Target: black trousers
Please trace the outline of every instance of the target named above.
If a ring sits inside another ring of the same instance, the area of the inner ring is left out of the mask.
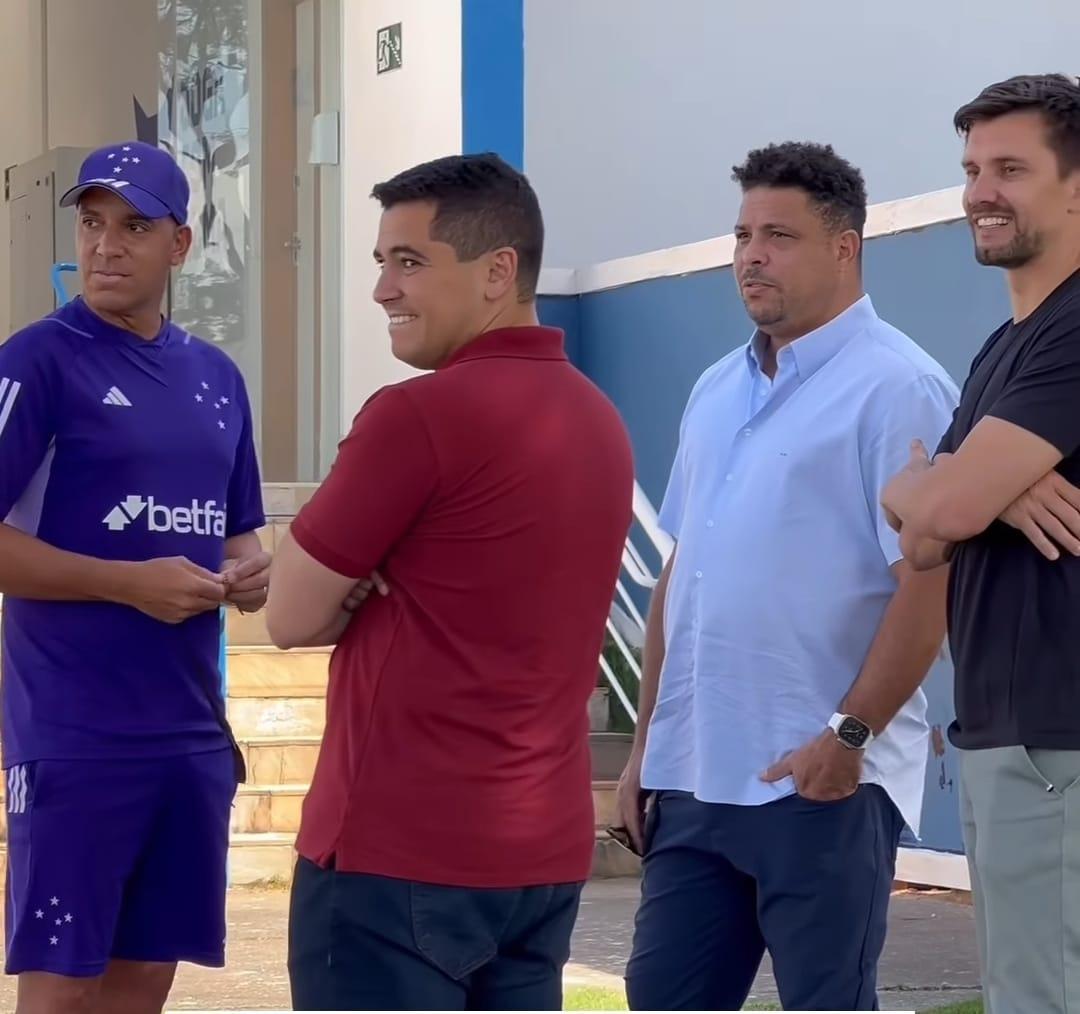
[[[371,875],[324,870],[301,857],[295,871],[290,912],[288,963],[294,1010],[561,1010],[563,968],[569,956],[570,942],[583,884],[568,884],[509,889],[477,889],[424,884]]]

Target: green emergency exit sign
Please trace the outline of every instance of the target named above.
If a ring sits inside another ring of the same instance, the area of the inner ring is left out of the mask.
[[[377,35],[377,75],[391,70],[401,68],[402,64],[402,27],[401,22],[393,25],[378,29]]]

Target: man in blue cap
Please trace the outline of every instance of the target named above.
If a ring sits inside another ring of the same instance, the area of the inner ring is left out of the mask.
[[[0,562],[0,590],[3,594],[3,746],[9,843],[6,918],[6,972],[19,975],[18,1014],[89,1010],[140,1014],[162,1010],[179,959],[217,967],[224,962],[226,859],[231,802],[244,769],[226,720],[218,679],[219,609],[224,601],[250,612],[264,604],[270,562],[256,535],[264,520],[248,398],[239,370],[225,354],[162,318],[160,310],[171,270],[182,264],[191,244],[186,177],[167,152],[130,141],[91,153],[61,205],[77,207],[77,255],[84,294],[0,344]]]

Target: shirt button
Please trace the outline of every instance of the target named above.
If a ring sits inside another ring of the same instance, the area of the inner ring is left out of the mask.
[[[714,526],[714,521],[710,519],[706,522],[706,526],[709,528],[713,528]]]
[[[751,428],[747,428],[743,430],[743,435],[748,437],[752,434],[752,430]]]
[[[696,571],[695,576],[697,579],[701,579],[703,577],[703,573],[699,570],[700,571]]]

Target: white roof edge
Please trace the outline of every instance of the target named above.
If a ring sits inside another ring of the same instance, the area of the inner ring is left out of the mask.
[[[543,269],[540,276],[539,295],[570,296],[605,290],[657,278],[672,277],[729,266],[733,260],[735,243],[733,234],[603,262],[575,269],[561,268]],[[962,195],[963,187],[959,186],[869,206],[864,237],[870,239],[956,221],[963,218]]]

